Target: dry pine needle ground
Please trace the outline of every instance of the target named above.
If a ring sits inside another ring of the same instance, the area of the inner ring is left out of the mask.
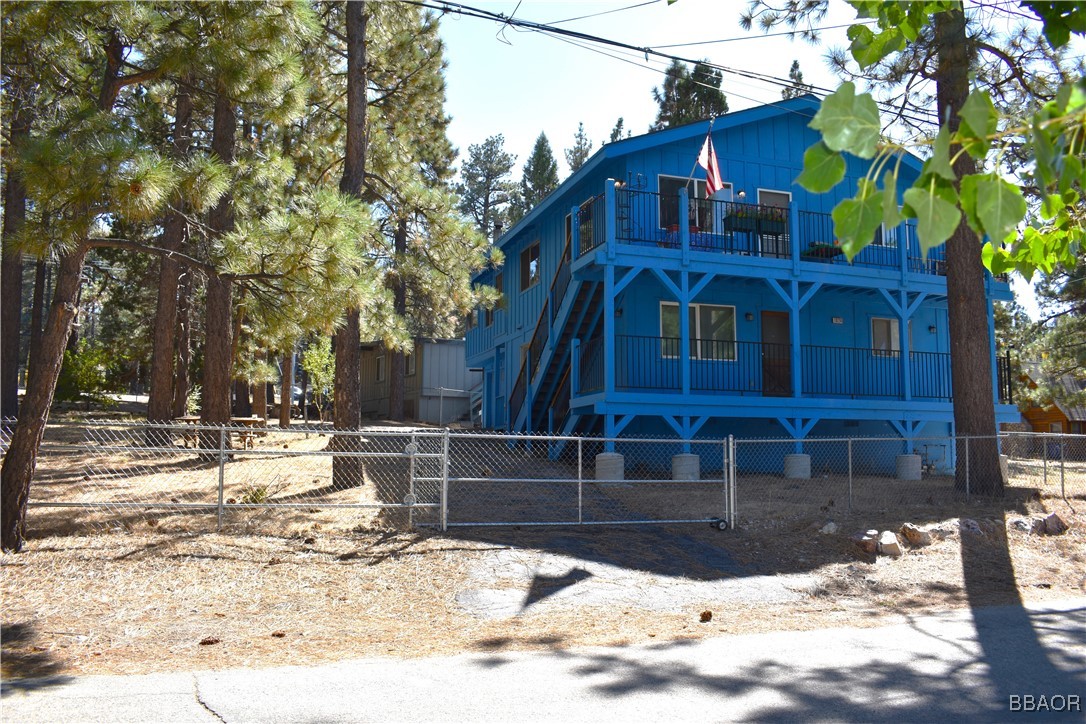
[[[762,575],[813,574],[818,581],[789,605],[742,601],[685,600],[666,611],[602,605],[529,606],[517,616],[494,619],[475,616],[458,603],[457,594],[478,583],[478,569],[488,552],[511,545],[531,550],[551,531],[509,531],[501,540],[381,531],[326,536],[319,532],[280,537],[146,531],[53,536],[33,540],[26,553],[2,556],[4,678],[57,674],[120,673],[294,665],[370,656],[413,657],[495,649],[611,645],[763,631],[889,624],[915,614],[967,605],[1013,601],[1015,585],[1025,601],[1086,594],[1086,517],[1061,500],[1033,500],[1031,512],[1058,511],[1073,527],[1061,537],[1038,537],[1007,529],[1001,515],[981,519],[984,536],[964,541],[957,532],[897,559],[864,560],[846,539],[852,528],[901,524],[893,518],[844,520],[839,535],[821,536],[814,521],[752,522],[734,534],[682,529],[682,535],[702,537],[724,547],[735,561]],[[636,544],[637,532],[610,528],[596,534],[620,548]],[[962,568],[963,544],[973,573],[967,595]],[[646,585],[666,587],[678,579],[646,574]],[[1009,549],[1013,580],[1006,564]]]

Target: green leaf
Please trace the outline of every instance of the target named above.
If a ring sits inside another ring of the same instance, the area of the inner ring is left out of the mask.
[[[914,187],[905,191],[904,200],[916,214],[917,222],[917,235],[922,251],[926,255],[927,251],[942,244],[953,234],[961,220],[961,213],[956,204],[945,199],[933,179],[926,188]]]
[[[804,155],[802,172],[796,180],[802,187],[814,193],[824,193],[828,191],[843,179],[846,168],[845,160],[841,154],[830,149],[825,143],[820,141],[808,148]]]
[[[923,174],[933,173],[947,180],[952,181],[956,180],[956,176],[950,162],[950,143],[951,137],[948,127],[941,127],[934,140],[932,148],[932,156],[924,163]]]
[[[868,68],[889,55],[902,49],[904,37],[901,30],[896,27],[888,29],[876,34],[867,26],[855,25],[849,28],[847,33],[851,42],[850,49],[854,58],[861,68]]]
[[[890,228],[894,227],[901,223],[903,218],[898,205],[896,190],[896,174],[892,171],[887,171],[883,177],[883,218],[882,222],[885,227]]]
[[[840,202],[833,210],[834,232],[846,257],[850,261],[866,246],[871,243],[883,217],[883,195],[879,192],[875,183],[862,177],[858,182],[858,191],[855,197]]]
[[[979,175],[967,175],[961,179],[959,201],[962,210],[965,214],[967,223],[980,237],[984,235],[983,225],[978,215],[977,209],[978,189],[978,183]]]
[[[1064,207],[1064,204],[1061,196],[1057,194],[1047,194],[1042,201],[1041,210],[1041,217],[1046,220],[1051,220],[1055,218]]]
[[[1026,202],[1019,188],[994,174],[986,174],[978,177],[977,184],[976,214],[984,231],[990,239],[997,240],[1002,239],[1012,232],[1025,216],[1027,209]]]
[[[962,121],[958,131],[959,140],[968,153],[976,159],[985,159],[991,147],[988,137],[997,131],[998,116],[990,97],[986,91],[973,91],[968,97],[959,114]]]
[[[854,83],[846,82],[834,93],[824,99],[819,110],[810,123],[810,127],[822,132],[823,140],[832,151],[847,151],[862,158],[870,159],[875,155],[880,137],[880,122],[878,110],[874,100],[869,94],[856,95]]]

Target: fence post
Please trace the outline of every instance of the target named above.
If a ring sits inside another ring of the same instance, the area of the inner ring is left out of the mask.
[[[1061,434],[1060,439],[1060,474],[1061,496],[1066,502],[1065,481],[1065,436]]]
[[[965,443],[966,487],[966,492],[967,500],[971,499],[970,461],[970,455],[969,451],[970,443],[970,439],[967,435],[965,438]]]
[[[730,517],[729,526],[731,530],[735,530],[736,520],[737,497],[736,490],[737,485],[736,476],[737,465],[736,460],[736,449],[734,437],[730,434],[728,439],[729,451],[730,489],[730,498],[729,513]]]
[[[577,437],[578,475],[578,488],[577,492],[578,498],[578,524],[583,524],[583,438]]]
[[[449,466],[450,444],[450,431],[447,427],[444,432],[443,451],[442,483],[441,498],[441,529],[443,532],[447,531],[448,519],[448,498]]]
[[[416,501],[415,492],[416,458],[416,454],[418,450],[417,441],[417,435],[413,432],[411,436],[411,442],[409,448],[410,452],[409,467],[409,488],[408,493],[412,502],[411,507],[408,508],[409,528],[413,530],[413,507]]]
[[[219,468],[218,489],[217,512],[217,531],[221,531],[222,527],[224,510],[224,479],[226,426],[220,426],[219,453]]]
[[[853,439],[849,438],[847,442],[848,466],[848,511],[851,513],[853,509]]]
[[[1041,433],[1040,438],[1042,447],[1043,469],[1043,487],[1047,487],[1047,480],[1048,476],[1047,465],[1048,458],[1047,454],[1048,446],[1047,438]]]

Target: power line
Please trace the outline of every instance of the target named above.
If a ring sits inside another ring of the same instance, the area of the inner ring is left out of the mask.
[[[773,37],[789,35],[793,36],[800,33],[807,32],[802,30],[792,30],[772,33],[765,33],[761,35],[751,35],[711,40],[671,44],[660,44],[653,46],[656,48],[673,48],[697,46],[751,40],[756,40],[768,37]],[[851,27],[851,25],[860,24],[870,24],[876,22],[875,20],[862,20],[855,23],[843,24],[839,25],[810,28],[807,30],[814,31],[831,30]]]
[[[669,54],[646,46],[637,46],[627,43],[569,29],[555,27],[539,22],[515,19],[511,16],[444,0],[398,0],[404,3],[435,11],[488,20],[554,37],[562,36],[588,43],[602,44],[634,53],[644,57],[646,64],[651,56],[692,64],[701,63],[716,70],[781,87],[793,87],[791,80]],[[898,117],[918,123],[936,123],[937,116],[936,112],[919,109],[918,112],[929,117],[925,118],[902,114]],[[806,84],[808,90],[824,95],[834,93],[832,89]],[[876,102],[898,114],[898,109],[883,101]]]
[[[554,25],[606,15],[625,11],[657,3],[661,0],[646,0],[648,1],[624,7],[566,19],[562,20],[550,21],[549,25]]]

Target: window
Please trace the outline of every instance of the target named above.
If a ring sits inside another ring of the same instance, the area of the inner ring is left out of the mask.
[[[700,227],[699,220],[699,207],[705,205],[696,203],[699,199],[703,200],[706,196],[705,181],[680,177],[675,177],[660,175],[658,179],[659,197],[659,222],[661,228],[679,227],[680,221],[679,204],[678,196],[681,188],[687,188],[689,195],[689,207],[687,215],[687,223],[691,226]]]
[[[405,374],[407,376],[412,376],[416,374],[416,358],[414,346],[405,356],[405,365],[406,369]]]
[[[1050,428],[1049,433],[1055,433],[1059,434],[1063,432],[1062,426],[1062,422],[1050,422]]]
[[[501,307],[503,301],[501,296],[503,291],[503,273],[496,273],[494,286],[498,294],[499,298],[496,304],[496,307],[485,311],[485,323],[487,327],[493,325],[496,309]]]
[[[539,255],[540,253],[539,244],[537,241],[521,252],[520,261],[520,287],[522,292],[532,287],[539,282],[541,273]]]
[[[383,382],[385,379],[385,358],[382,354],[375,358],[376,376],[376,382]]]
[[[735,329],[735,308],[731,306],[693,304],[688,306],[690,337],[690,355],[691,359],[726,361],[736,360]],[[661,355],[670,358],[678,357],[681,334],[679,318],[679,304],[672,302],[660,302],[660,319]]]
[[[871,318],[872,349],[876,356],[895,356],[900,350],[899,323],[897,319],[881,318]]]
[[[871,323],[872,347],[873,353],[877,356],[897,356],[900,352],[900,331],[899,321],[894,318],[872,318]],[[911,319],[909,329],[911,347]]]

